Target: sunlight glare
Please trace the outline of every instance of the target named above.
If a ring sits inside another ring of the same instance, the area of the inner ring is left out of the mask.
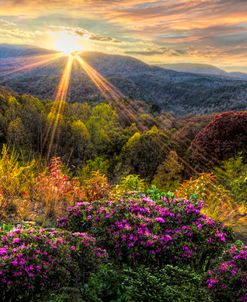
[[[74,52],[81,51],[83,50],[83,48],[81,44],[81,40],[77,36],[67,32],[59,32],[61,33],[56,33],[56,35],[54,35],[55,47],[56,50],[65,54],[65,55],[69,55]]]

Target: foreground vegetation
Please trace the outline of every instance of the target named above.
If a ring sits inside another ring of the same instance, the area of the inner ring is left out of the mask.
[[[183,182],[174,193],[163,193],[157,187],[145,188],[147,184],[138,175],[129,175],[121,179],[120,184],[110,185],[106,177],[98,171],[92,171],[89,178],[71,177],[67,175],[59,158],[53,158],[49,166],[41,170],[34,161],[24,165],[19,162],[15,153],[10,153],[4,146],[0,162],[1,192],[1,219],[3,223],[0,232],[0,288],[4,301],[66,301],[72,297],[74,301],[170,301],[244,301],[246,297],[246,248],[241,241],[236,241],[236,237],[232,230],[219,221],[225,220],[227,224],[240,226],[245,224],[246,203],[233,201],[234,193],[244,197],[245,187],[229,183],[233,186],[230,191],[221,184],[221,168],[213,174],[202,174],[200,177]],[[226,166],[244,165],[239,158],[224,162]],[[241,180],[246,170],[240,169],[234,177]],[[232,169],[226,168],[227,173],[231,173]],[[209,204],[202,204],[201,198]]]
[[[165,197],[155,200],[143,195],[135,196],[113,201],[81,202],[69,208],[68,216],[58,220],[57,230],[47,230],[26,225],[9,230],[1,229],[0,253],[1,257],[0,285],[2,296],[5,301],[35,301],[46,298],[47,293],[55,295],[53,301],[65,301],[69,291],[76,293],[78,301],[149,301],[209,301],[243,301],[246,297],[246,263],[247,251],[241,242],[234,243],[234,236],[230,229],[200,213],[202,202]]]
[[[1,154],[0,161],[0,287],[2,301],[83,301],[87,302],[182,301],[246,301],[246,263],[247,251],[242,241],[246,242],[247,150],[245,145],[247,112],[231,112],[213,116],[178,118],[167,114],[148,111],[140,103],[131,119],[106,103],[94,106],[87,104],[67,104],[59,119],[59,134],[55,138],[50,154],[60,156],[46,157],[50,142],[46,137],[47,130],[53,125],[55,108],[49,102],[43,103],[29,96],[14,96],[4,92],[0,97]]]

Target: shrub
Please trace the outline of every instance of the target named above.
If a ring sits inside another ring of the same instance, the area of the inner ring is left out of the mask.
[[[44,292],[51,290],[56,290],[63,286],[85,281],[88,273],[93,270],[105,255],[104,251],[96,247],[96,239],[84,233],[76,233],[72,234],[64,231],[47,231],[44,229],[24,229],[18,228],[7,232],[1,231],[0,236],[0,286],[1,296],[4,301],[13,301],[26,300],[30,301]]]
[[[138,175],[133,175],[131,174],[121,178],[120,183],[120,184],[118,187],[118,191],[122,192],[123,193],[127,193],[133,191],[137,191],[141,192],[144,190],[145,184],[144,180],[139,177]]]
[[[82,182],[93,177],[93,172],[99,171],[102,175],[108,175],[109,166],[109,160],[102,156],[98,156],[93,160],[88,160],[87,163],[79,173],[79,180]]]
[[[202,277],[189,269],[175,267],[168,265],[158,270],[153,270],[147,267],[140,266],[134,269],[127,267],[117,267],[110,264],[102,266],[99,271],[91,275],[88,282],[84,287],[83,294],[84,301],[93,302],[109,302],[113,301],[124,302],[137,301],[144,302],[148,301],[159,302],[171,301],[178,302],[184,302],[211,301],[201,281]]]
[[[25,201],[26,212],[28,211],[27,202],[26,198],[29,194],[30,184],[32,183],[33,177],[33,171],[34,161],[27,165],[21,165],[18,161],[18,154],[13,149],[10,153],[8,148],[4,144],[2,151],[0,162],[0,218],[4,219],[7,215],[9,219],[13,213],[15,216],[18,211],[18,207],[20,206],[20,200]]]
[[[208,173],[202,173],[199,177],[195,179],[191,179],[187,181],[183,182],[175,193],[176,197],[194,198],[198,198],[204,201],[205,205],[203,209],[203,213],[213,218],[214,219],[222,221],[230,225],[236,224],[241,221],[242,215],[246,212],[246,208],[244,205],[238,204],[231,198],[229,192],[222,185],[218,184],[215,175]]]
[[[108,198],[110,194],[110,186],[108,182],[108,180],[106,176],[102,174],[98,171],[92,173],[92,177],[89,179],[84,181],[82,188],[82,195],[84,199],[84,200],[89,201],[95,201],[95,200]]]
[[[165,198],[156,202],[144,196],[141,200],[120,200],[119,202],[99,201],[91,203],[83,202],[69,208],[69,217],[59,221],[58,225],[68,228],[73,231],[87,231],[97,238],[99,245],[107,249],[110,254],[115,260],[131,264],[140,263],[150,266],[155,265],[159,266],[169,263],[173,264],[182,263],[189,263],[195,266],[200,265],[212,257],[220,253],[232,238],[232,233],[220,223],[216,222],[200,213],[202,206],[202,201],[193,202],[189,200],[181,199],[170,200]]]
[[[217,178],[217,181],[227,189],[234,200],[238,202],[243,202],[247,203],[246,197],[247,195],[247,164],[243,162],[243,157],[240,155],[237,156],[229,159],[223,162],[221,166],[220,167],[216,167],[214,172]]]
[[[52,158],[51,163],[50,161],[49,169],[39,174],[36,180],[36,184],[34,190],[34,194],[33,198],[36,202],[38,209],[40,213],[44,212],[45,218],[56,218],[62,215],[64,215],[69,205],[73,205],[75,202],[79,200],[81,193],[79,188],[79,184],[75,181],[71,181],[68,176],[63,173],[62,168],[62,163],[60,158]]]
[[[247,290],[246,292],[247,284],[247,246],[235,244],[230,247],[229,249],[224,252],[219,264],[213,269],[208,272],[208,276],[206,282],[209,289],[211,293],[215,300],[213,301],[229,301],[233,302],[238,301],[247,301]]]

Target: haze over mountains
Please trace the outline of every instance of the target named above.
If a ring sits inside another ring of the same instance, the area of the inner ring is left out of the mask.
[[[222,70],[215,67],[189,64],[177,65],[164,65],[167,69],[155,66],[148,65],[139,60],[131,57],[116,55],[111,55],[95,52],[81,52],[81,57],[119,89],[125,96],[132,99],[141,100],[159,106],[161,110],[172,112],[179,115],[194,114],[200,114],[230,110],[243,110],[247,109],[247,77],[243,74],[230,75]],[[43,99],[53,99],[63,70],[67,59],[66,57],[61,58],[49,64],[25,71],[14,73],[8,76],[4,75],[7,72],[27,64],[29,56],[36,56],[50,53],[46,50],[32,47],[9,45],[0,45],[0,84],[8,87],[19,93],[28,93]],[[86,101],[97,102],[102,101],[103,97],[92,82],[86,73],[74,62],[70,84],[69,101],[75,101],[82,102]],[[171,70],[175,69],[180,71]]]
[[[198,74],[213,75],[218,76],[229,77],[247,80],[247,75],[246,73],[236,72],[226,72],[226,71],[215,66],[206,64],[188,63],[178,63],[176,64],[161,64],[158,66],[165,68],[165,69],[169,69],[180,72],[186,72]]]

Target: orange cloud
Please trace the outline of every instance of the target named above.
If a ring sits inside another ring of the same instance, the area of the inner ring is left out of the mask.
[[[219,0],[215,1],[209,0],[121,0],[51,0],[47,1],[37,0],[12,0],[0,1],[0,19],[6,17],[10,23],[11,19],[6,16],[16,16],[20,23],[33,18],[34,22],[37,18],[41,21],[44,16],[52,22],[52,15],[65,16],[68,24],[63,24],[65,27],[85,19],[93,21],[87,28],[82,27],[78,29],[78,34],[84,35],[84,31],[90,34],[89,39],[93,42],[116,44],[107,49],[121,53],[127,53],[137,56],[150,62],[172,60],[177,61],[181,60],[206,61],[210,63],[214,61],[217,56],[221,65],[231,61],[235,64],[245,64],[247,32],[247,0]],[[9,32],[10,28],[6,29],[3,34],[3,26],[0,30],[0,40],[4,40],[4,34],[10,40],[13,33]],[[21,37],[25,35],[25,31],[19,27]],[[26,35],[33,35],[27,31]],[[31,40],[32,36],[25,38]],[[17,39],[18,33],[14,33]]]

